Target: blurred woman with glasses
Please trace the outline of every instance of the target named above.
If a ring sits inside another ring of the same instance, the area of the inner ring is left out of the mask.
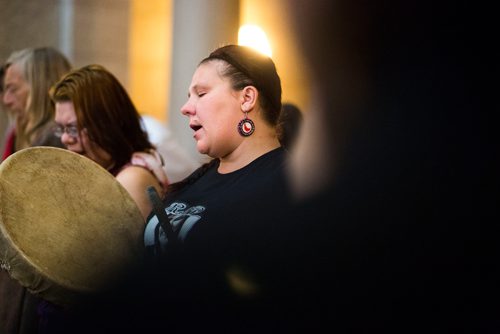
[[[158,193],[163,194],[168,183],[164,170],[162,169],[163,161],[149,140],[147,134],[141,127],[140,116],[132,101],[124,88],[113,74],[100,65],[89,65],[69,73],[51,88],[50,95],[55,105],[55,118],[56,126],[53,133],[60,138],[65,147],[69,150],[85,156],[94,161],[114,175],[129,193],[146,219],[152,208],[146,190],[150,186],[154,186]]]

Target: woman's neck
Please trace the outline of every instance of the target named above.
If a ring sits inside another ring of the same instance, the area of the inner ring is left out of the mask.
[[[251,142],[248,141],[241,145],[230,154],[224,157],[220,158],[220,164],[217,171],[222,174],[230,173],[240,169],[246,166],[256,159],[265,154],[281,146],[277,138],[254,138]]]

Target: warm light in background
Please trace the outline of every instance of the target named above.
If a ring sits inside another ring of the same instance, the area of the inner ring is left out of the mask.
[[[170,84],[169,78],[170,72],[172,33],[173,27],[170,23],[173,15],[173,0],[151,0],[147,1],[133,0],[130,2],[129,47],[129,93],[137,108],[141,114],[147,114],[154,117],[161,122],[168,121],[167,105],[169,100]]]
[[[259,27],[255,25],[244,25],[240,27],[238,34],[238,44],[251,47],[268,56],[272,58],[272,53],[270,45],[267,37],[265,32]]]

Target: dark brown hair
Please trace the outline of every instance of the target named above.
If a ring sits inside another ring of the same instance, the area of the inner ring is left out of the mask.
[[[133,153],[137,151],[144,151],[154,147],[149,141],[147,134],[141,127],[140,116],[132,101],[124,88],[116,78],[116,77],[100,65],[88,65],[65,75],[59,82],[54,85],[49,92],[53,102],[73,101],[79,130],[85,128],[90,139],[111,155],[115,163],[115,167],[120,167],[129,161]]]
[[[290,150],[293,146],[298,138],[303,121],[303,115],[301,111],[298,106],[292,103],[283,103],[282,110],[278,122],[277,133],[280,143],[285,149]]]

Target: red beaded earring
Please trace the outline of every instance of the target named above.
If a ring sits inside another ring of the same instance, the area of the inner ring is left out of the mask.
[[[255,126],[253,121],[247,117],[247,113],[245,110],[245,118],[241,120],[238,124],[238,130],[241,136],[247,137],[251,135],[254,131],[255,130]]]

